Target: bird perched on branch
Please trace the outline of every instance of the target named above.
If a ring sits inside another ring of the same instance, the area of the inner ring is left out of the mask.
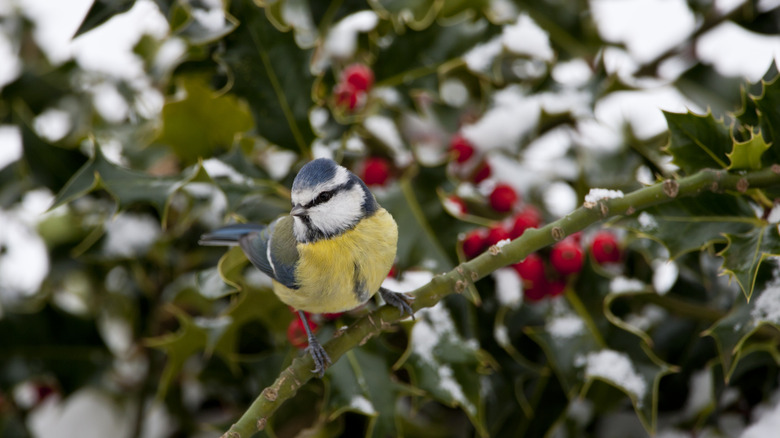
[[[314,372],[322,376],[331,360],[310,329],[305,313],[335,313],[350,310],[364,303],[378,292],[385,302],[398,308],[402,314],[413,314],[409,296],[385,290],[381,285],[391,268],[395,258],[398,236],[396,223],[390,214],[380,206],[363,181],[348,170],[329,159],[319,158],[304,165],[294,180],[291,192],[292,207],[290,215],[282,217],[268,225],[236,224],[220,228],[201,237],[199,244],[217,246],[240,246],[252,264],[273,279],[273,290],[281,301],[297,310],[308,336],[308,349],[315,363]]]

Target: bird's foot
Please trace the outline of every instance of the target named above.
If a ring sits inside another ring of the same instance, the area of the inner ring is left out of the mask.
[[[381,297],[386,303],[398,308],[402,317],[407,314],[414,319],[414,311],[411,306],[414,298],[408,295],[401,293],[393,292],[383,288],[380,288],[379,292]]]
[[[308,339],[308,346],[306,350],[308,351],[314,361],[315,367],[312,372],[317,373],[321,379],[324,375],[325,371],[332,363],[329,356],[325,350],[314,336],[310,336]]]

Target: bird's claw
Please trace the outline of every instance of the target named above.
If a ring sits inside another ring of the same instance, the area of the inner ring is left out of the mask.
[[[387,303],[399,309],[402,318],[406,313],[414,319],[414,311],[411,306],[414,298],[405,294],[401,293],[392,292],[383,288],[380,288],[379,292],[382,298]]]
[[[321,379],[324,375],[325,371],[332,363],[328,354],[315,337],[308,338],[309,344],[306,350],[308,351],[314,361],[315,367],[311,372],[318,374]]]

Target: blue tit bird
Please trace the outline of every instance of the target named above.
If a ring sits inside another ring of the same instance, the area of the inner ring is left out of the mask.
[[[217,246],[240,246],[253,265],[272,278],[274,291],[281,301],[297,310],[307,332],[310,353],[315,363],[314,372],[322,376],[331,360],[310,329],[304,313],[334,313],[347,311],[363,304],[378,292],[384,301],[413,316],[409,296],[388,291],[380,286],[392,267],[396,253],[398,235],[397,226],[392,216],[380,206],[364,182],[350,171],[329,159],[319,158],[304,165],[294,179],[291,192],[292,209],[289,215],[281,217],[268,225],[246,224],[229,225],[202,236],[199,244]]]

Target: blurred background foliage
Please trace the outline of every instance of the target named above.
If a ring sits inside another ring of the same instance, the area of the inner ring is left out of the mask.
[[[289,210],[289,187],[298,167],[314,157],[331,156],[365,178],[400,226],[398,259],[389,285],[408,291],[496,242],[558,219],[581,204],[592,187],[629,191],[705,168],[758,169],[778,163],[779,149],[772,146],[780,120],[779,83],[748,83],[707,57],[703,39],[725,25],[768,38],[780,33],[777,2],[676,2],[692,29],[662,50],[644,51],[598,23],[608,17],[603,1],[488,1],[94,0],[76,33],[76,42],[140,7],[166,19],[167,31],[149,30],[131,46],[140,75],[113,75],[85,67],[83,60],[51,60],[35,38],[36,24],[13,3],[2,8],[0,26],[19,64],[0,88],[1,147],[21,151],[0,168],[0,436],[213,436],[226,429],[297,354],[294,315],[272,295],[268,279],[249,267],[240,252],[198,247],[198,235],[228,221],[267,222]],[[778,333],[780,292],[774,255],[780,254],[774,189],[704,195],[613,220],[609,232],[589,228],[566,249],[579,262],[562,268],[555,248],[540,252],[534,273],[527,264],[500,270],[468,294],[455,296],[347,354],[320,379],[312,380],[271,418],[261,436],[524,436],[529,437],[758,436],[763,414],[778,411]],[[372,309],[373,304],[346,314],[316,319],[321,340]],[[771,80],[777,71],[767,60],[762,69]],[[354,65],[367,68],[354,77],[345,73]]]

